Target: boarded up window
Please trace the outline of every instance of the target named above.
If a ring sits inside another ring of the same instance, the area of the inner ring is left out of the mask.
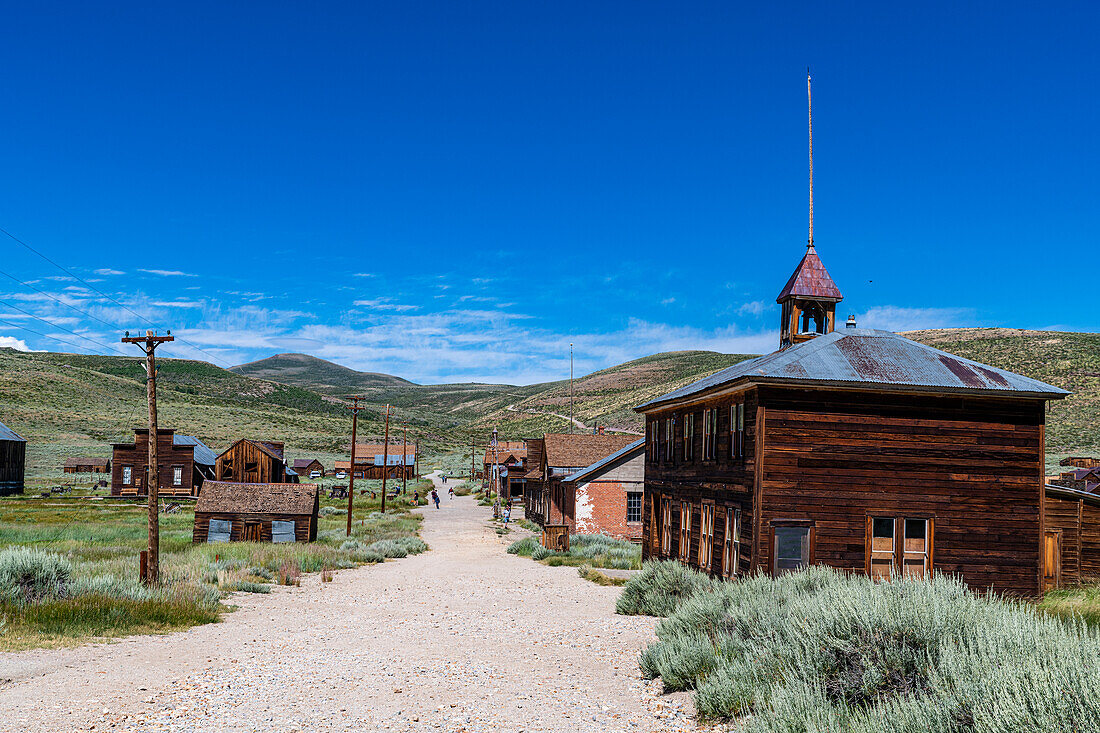
[[[209,523],[207,539],[207,543],[229,542],[231,533],[232,525],[230,520],[211,519]]]
[[[275,543],[291,543],[295,542],[295,521],[284,521],[274,520],[272,523],[272,541]]]
[[[774,549],[773,575],[777,575],[787,572],[795,571],[810,564],[811,527],[806,526],[775,526],[774,531]]]

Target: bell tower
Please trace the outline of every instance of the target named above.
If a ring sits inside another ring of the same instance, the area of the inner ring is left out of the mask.
[[[812,108],[811,77],[807,72],[808,124],[809,136],[809,233],[806,253],[776,300],[782,307],[780,341],[780,350],[834,331],[836,304],[842,300],[842,295],[817,255],[814,243]]]

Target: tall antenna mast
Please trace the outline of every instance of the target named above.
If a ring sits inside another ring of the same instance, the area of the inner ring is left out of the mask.
[[[808,248],[813,247],[814,241],[814,218],[813,195],[813,147],[812,124],[812,106],[811,79],[809,68],[807,68],[807,89],[808,111],[809,149],[809,221]]]

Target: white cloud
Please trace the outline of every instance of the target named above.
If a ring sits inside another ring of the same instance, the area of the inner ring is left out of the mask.
[[[0,336],[0,347],[12,348],[13,349],[24,352],[29,352],[34,351],[28,347],[28,346],[24,340],[8,336]]]
[[[675,303],[676,299],[673,297],[669,297],[660,301],[661,305],[671,305],[671,304]]]
[[[736,312],[740,315],[745,315],[760,316],[773,307],[773,304],[763,300],[759,300],[745,303],[738,307]]]
[[[103,276],[118,276],[123,275],[126,273],[123,271],[107,268],[95,269],[93,273]]]
[[[139,268],[139,271],[144,273],[167,277],[171,276],[192,277],[198,277],[194,274],[176,270],[148,269]]]
[[[392,302],[390,298],[377,298],[375,299],[354,300],[353,305],[378,310],[386,310],[400,312],[406,312],[418,310],[419,306],[408,304],[401,304]]]
[[[151,303],[152,306],[167,308],[175,308],[196,309],[204,307],[205,303],[198,301],[187,301],[179,300],[177,301],[156,301]]]
[[[898,332],[936,328],[945,328],[966,325],[975,326],[976,317],[972,309],[964,308],[914,308],[887,305],[873,307],[856,316],[858,326],[862,328],[871,328]],[[839,328],[844,320],[838,312],[837,319]]]
[[[370,278],[372,278],[376,276],[372,273],[355,273],[354,272],[353,277]]]

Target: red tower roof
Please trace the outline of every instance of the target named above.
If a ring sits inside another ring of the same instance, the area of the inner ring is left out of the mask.
[[[810,244],[806,253],[787,283],[777,298],[779,304],[790,296],[825,299],[842,300],[842,294],[824,267],[814,247]]]

